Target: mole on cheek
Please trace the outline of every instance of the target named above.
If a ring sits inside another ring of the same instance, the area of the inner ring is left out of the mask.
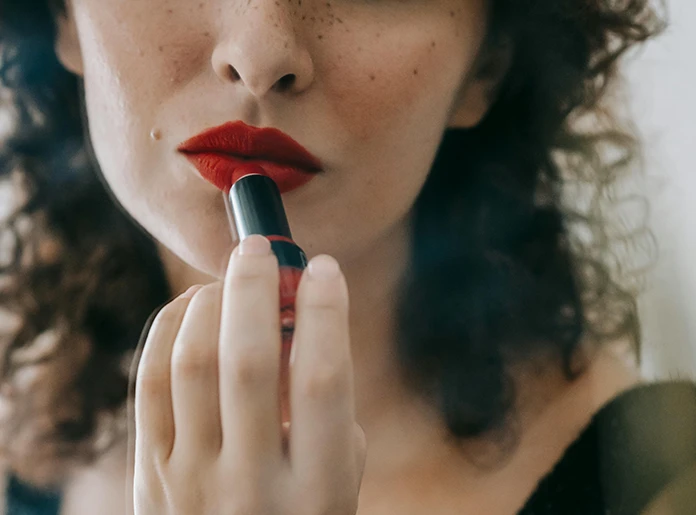
[[[162,137],[162,134],[160,130],[159,129],[155,129],[153,128],[150,133],[150,138],[155,141],[159,141]]]

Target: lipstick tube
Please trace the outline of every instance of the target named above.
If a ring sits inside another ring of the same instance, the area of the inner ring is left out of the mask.
[[[272,179],[255,171],[256,165],[251,165],[247,167],[248,173],[237,180],[230,190],[228,198],[234,219],[234,225],[240,241],[252,234],[259,234],[264,236],[270,241],[272,250],[278,259],[280,284],[281,361],[279,391],[281,420],[283,435],[283,443],[286,447],[290,426],[289,377],[289,360],[295,323],[295,298],[302,273],[308,264],[305,253],[293,240],[278,187]]]

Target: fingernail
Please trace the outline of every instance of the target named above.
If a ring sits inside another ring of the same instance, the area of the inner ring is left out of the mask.
[[[340,268],[338,262],[333,257],[324,254],[315,257],[308,263],[308,270],[311,277],[316,279],[325,280],[336,279],[340,274]]]
[[[266,238],[260,235],[255,234],[247,237],[240,243],[239,253],[242,255],[269,255],[271,248],[270,241]]]
[[[201,285],[194,285],[190,287],[179,297],[184,298],[190,298],[203,286]]]

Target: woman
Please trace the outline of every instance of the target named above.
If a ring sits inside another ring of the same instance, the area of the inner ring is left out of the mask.
[[[609,265],[612,226],[600,219],[607,194],[637,153],[633,138],[612,119],[606,97],[622,53],[659,31],[660,23],[648,2],[457,0],[391,2],[120,0],[5,0],[1,16],[3,105],[7,118],[1,173],[26,196],[7,216],[5,248],[10,249],[1,299],[16,321],[4,347],[2,452],[8,468],[7,505],[56,513],[150,514],[439,513],[639,513],[687,473],[693,441],[675,426],[695,410],[696,387],[690,383],[639,386],[640,378],[620,353],[639,342],[634,298]],[[291,389],[292,426],[283,450],[278,413],[278,270],[267,239],[252,235],[239,247],[219,193],[182,148],[196,135],[215,127],[232,147],[262,128],[282,130],[281,141],[306,152],[321,168],[307,183],[282,194],[294,238],[312,260],[298,291]],[[673,442],[677,457],[652,477],[655,447],[628,443]],[[127,382],[131,360],[138,364],[135,393],[129,396]],[[134,422],[136,439],[127,445],[127,421]],[[143,357],[131,359],[142,330]],[[584,197],[562,195],[572,183]],[[126,414],[127,398],[135,399],[133,419]]]

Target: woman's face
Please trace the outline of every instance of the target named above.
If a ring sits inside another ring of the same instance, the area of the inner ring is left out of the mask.
[[[203,179],[176,146],[207,128],[238,120],[254,126],[278,128],[292,137],[322,162],[324,172],[307,184],[283,195],[294,238],[309,256],[328,252],[344,262],[358,257],[403,224],[427,176],[444,131],[449,126],[472,126],[486,113],[485,85],[472,74],[485,36],[486,0],[72,0],[59,24],[58,55],[65,67],[84,77],[86,104],[92,143],[103,174],[120,203],[151,234],[190,265],[221,278],[233,241],[220,191]],[[273,87],[288,73],[296,76],[292,88]]]

